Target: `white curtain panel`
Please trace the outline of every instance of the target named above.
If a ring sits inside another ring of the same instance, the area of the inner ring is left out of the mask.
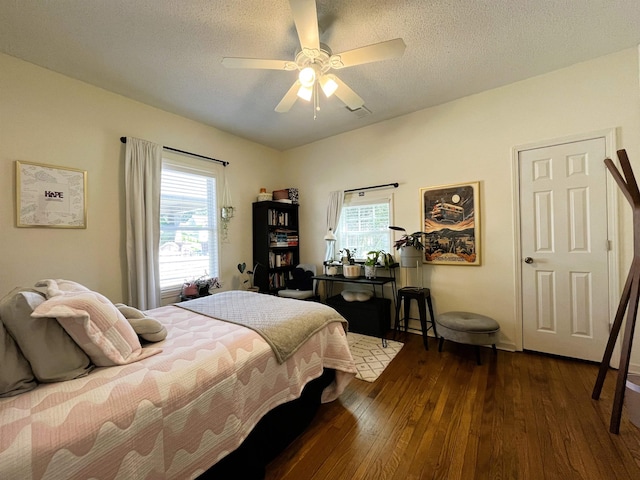
[[[338,226],[342,208],[344,197],[344,190],[339,190],[330,192],[328,201],[327,212],[327,226],[326,233],[330,228],[335,235]]]
[[[161,305],[159,268],[160,204],[160,190],[163,146],[136,138],[127,137],[125,161],[126,228],[129,304],[139,309],[144,310],[155,308]]]

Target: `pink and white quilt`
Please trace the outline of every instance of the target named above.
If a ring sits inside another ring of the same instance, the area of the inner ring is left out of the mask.
[[[260,419],[274,407],[297,398],[305,384],[321,375],[323,368],[336,369],[336,381],[324,391],[323,401],[331,401],[337,398],[356,372],[340,317],[315,333],[281,365],[269,345],[255,330],[202,315],[174,306],[166,306],[151,311],[147,314],[163,323],[168,331],[166,340],[153,345],[162,349],[161,353],[127,365],[97,368],[88,376],[64,382],[41,385],[33,391],[18,396],[0,399],[0,479],[153,479],[194,478],[239,446]]]

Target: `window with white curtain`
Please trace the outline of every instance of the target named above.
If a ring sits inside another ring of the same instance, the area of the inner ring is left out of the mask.
[[[336,236],[337,240],[336,244],[337,250],[347,248],[351,251],[356,248],[355,259],[365,259],[367,252],[374,250],[383,250],[388,253],[392,253],[392,231],[388,228],[392,220],[391,216],[393,209],[391,194],[382,195],[374,192],[361,195],[353,192],[346,195],[343,204]]]
[[[219,249],[217,211],[217,179],[215,173],[204,163],[201,168],[175,163],[167,159],[163,159],[161,183],[160,218],[160,244],[159,255],[160,285],[163,292],[174,291],[180,288],[185,280],[193,280],[205,275],[216,277],[219,273]]]

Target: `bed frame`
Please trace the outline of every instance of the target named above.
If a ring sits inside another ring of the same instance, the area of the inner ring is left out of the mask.
[[[240,478],[244,480],[264,480],[266,465],[278,455],[299,435],[310,425],[321,403],[320,399],[322,391],[335,379],[335,371],[331,369],[325,369],[322,376],[308,383],[299,398],[279,406],[272,410],[261,419],[240,447],[198,477],[199,480],[209,480],[231,478]]]

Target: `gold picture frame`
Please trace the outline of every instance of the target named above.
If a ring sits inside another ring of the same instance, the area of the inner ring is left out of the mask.
[[[87,227],[87,208],[86,204],[87,176],[86,171],[71,168],[28,162],[16,161],[16,227],[33,227],[72,228],[83,229]]]
[[[420,188],[421,206],[421,222],[422,228],[425,233],[423,263],[443,265],[456,265],[475,266],[480,265],[480,183],[476,182]]]

